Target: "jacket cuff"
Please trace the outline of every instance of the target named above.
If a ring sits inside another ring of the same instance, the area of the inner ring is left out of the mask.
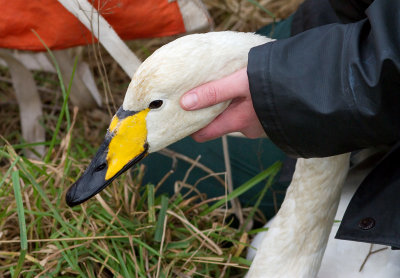
[[[249,82],[250,91],[254,109],[268,137],[282,150],[287,154],[291,156],[298,157],[302,155],[289,145],[289,141],[282,127],[279,113],[277,109],[272,87],[270,73],[271,71],[270,58],[275,42],[271,42],[251,49],[248,56],[248,64],[247,71]]]

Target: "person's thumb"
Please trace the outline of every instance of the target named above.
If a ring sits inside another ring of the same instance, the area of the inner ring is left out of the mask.
[[[203,108],[207,107],[229,100],[242,96],[249,91],[248,79],[247,75],[246,68],[244,68],[232,74],[221,79],[209,82],[191,90],[184,94],[181,98],[180,103],[183,109],[188,110],[194,110]]]

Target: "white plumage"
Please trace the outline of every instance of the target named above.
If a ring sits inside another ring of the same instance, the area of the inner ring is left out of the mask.
[[[340,191],[347,173],[349,162],[349,155],[345,154],[326,158],[298,159],[292,181],[287,190],[285,200],[264,237],[253,261],[248,277],[291,277],[304,278],[315,277],[318,272],[339,201]]]

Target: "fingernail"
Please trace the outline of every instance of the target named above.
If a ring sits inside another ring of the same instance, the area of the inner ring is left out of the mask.
[[[188,109],[192,108],[196,106],[198,102],[198,97],[196,93],[194,92],[190,93],[189,93],[183,96],[182,101],[182,105],[187,109]]]

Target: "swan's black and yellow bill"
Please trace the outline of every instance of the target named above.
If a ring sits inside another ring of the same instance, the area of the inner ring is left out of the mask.
[[[66,201],[69,206],[74,206],[84,202],[101,191],[107,186],[116,178],[147,155],[148,150],[148,146],[146,142],[147,135],[146,120],[148,109],[138,112],[122,110],[122,106],[113,118],[103,142],[89,166],[83,174],[68,190],[66,197]]]

